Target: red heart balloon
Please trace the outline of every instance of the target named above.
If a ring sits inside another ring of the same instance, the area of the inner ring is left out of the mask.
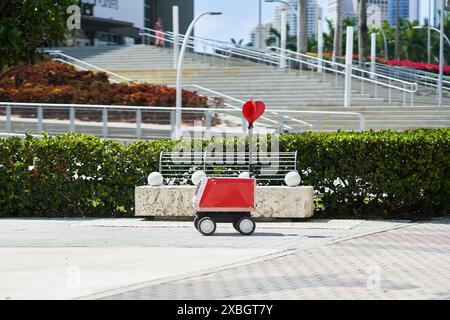
[[[245,103],[242,110],[242,113],[245,119],[246,119],[250,126],[252,126],[254,122],[264,114],[265,110],[265,105],[263,102],[250,100]]]

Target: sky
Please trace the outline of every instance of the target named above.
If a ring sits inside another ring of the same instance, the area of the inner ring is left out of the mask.
[[[202,37],[225,41],[230,41],[231,37],[237,40],[244,39],[245,44],[250,41],[250,30],[258,24],[258,8],[259,0],[195,0],[195,15],[208,10],[224,12],[222,16],[205,16],[196,24],[195,35]],[[263,23],[273,21],[273,10],[277,3],[266,3],[262,0],[262,19]],[[421,12],[427,14],[428,12],[428,0],[421,0]],[[323,7],[326,14],[328,0],[318,0],[319,6]],[[352,0],[343,0],[347,2]]]

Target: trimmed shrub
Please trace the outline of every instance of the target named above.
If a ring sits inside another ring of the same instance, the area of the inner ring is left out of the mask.
[[[125,105],[171,107],[175,107],[176,89],[161,85],[154,85],[145,83],[135,84],[120,84],[110,83],[108,77],[105,73],[95,73],[91,71],[77,71],[74,67],[54,61],[41,61],[34,65],[11,69],[7,69],[4,75],[0,80],[0,101],[4,102],[51,103],[63,103],[113,105]],[[207,98],[199,95],[195,91],[183,90],[182,97],[184,107],[207,107]]]
[[[280,150],[298,150],[298,167],[304,183],[314,186],[323,196],[316,210],[333,217],[366,217],[389,218],[396,217],[413,218],[450,213],[450,129],[422,129],[413,131],[399,132],[391,131],[352,133],[345,132],[331,133],[309,133],[298,135],[282,135]]]
[[[287,134],[280,136],[280,151],[298,151],[298,168],[304,184],[312,185],[323,195],[317,198],[316,213],[318,217],[330,217],[353,218],[357,217],[378,218],[409,218],[414,219],[449,214],[450,192],[450,129],[424,129],[404,132],[391,131],[352,133],[324,133]],[[99,217],[132,216],[134,211],[134,187],[145,184],[147,175],[158,168],[159,153],[163,150],[170,151],[177,141],[153,141],[137,142],[127,146],[95,137],[71,133],[54,137],[44,136],[41,140],[33,137],[0,139],[0,216],[95,216]]]

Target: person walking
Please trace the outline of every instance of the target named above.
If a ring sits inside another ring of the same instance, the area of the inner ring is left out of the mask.
[[[155,45],[158,47],[163,48],[164,46],[165,39],[164,38],[164,31],[162,23],[162,19],[163,18],[159,17],[158,20],[155,25],[156,33],[156,38]]]

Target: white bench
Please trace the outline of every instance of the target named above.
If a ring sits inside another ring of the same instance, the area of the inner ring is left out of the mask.
[[[257,208],[255,212],[251,212],[253,217],[276,218],[307,218],[313,216],[314,207],[313,198],[313,186],[307,186],[292,187],[282,186],[257,186],[256,189],[255,199]],[[194,216],[195,212],[192,205],[192,201],[195,194],[196,186],[189,186],[164,185],[159,187],[145,186],[136,187],[135,192],[135,215],[141,217],[183,217]]]
[[[181,217],[194,216],[193,201],[196,189],[192,184],[191,179],[192,174],[198,170],[204,171],[208,177],[236,177],[241,173],[249,170],[249,156],[247,152],[225,153],[218,154],[207,152],[182,154],[161,152],[159,162],[159,171],[163,176],[165,185],[159,186],[141,186],[135,188],[135,215],[141,217]],[[312,216],[314,210],[313,195],[314,191],[312,186],[303,186],[293,187],[283,186],[285,174],[296,169],[297,152],[279,152],[269,153],[252,157],[252,170],[257,182],[255,198],[257,210],[251,213],[253,217],[276,218],[307,218]]]

